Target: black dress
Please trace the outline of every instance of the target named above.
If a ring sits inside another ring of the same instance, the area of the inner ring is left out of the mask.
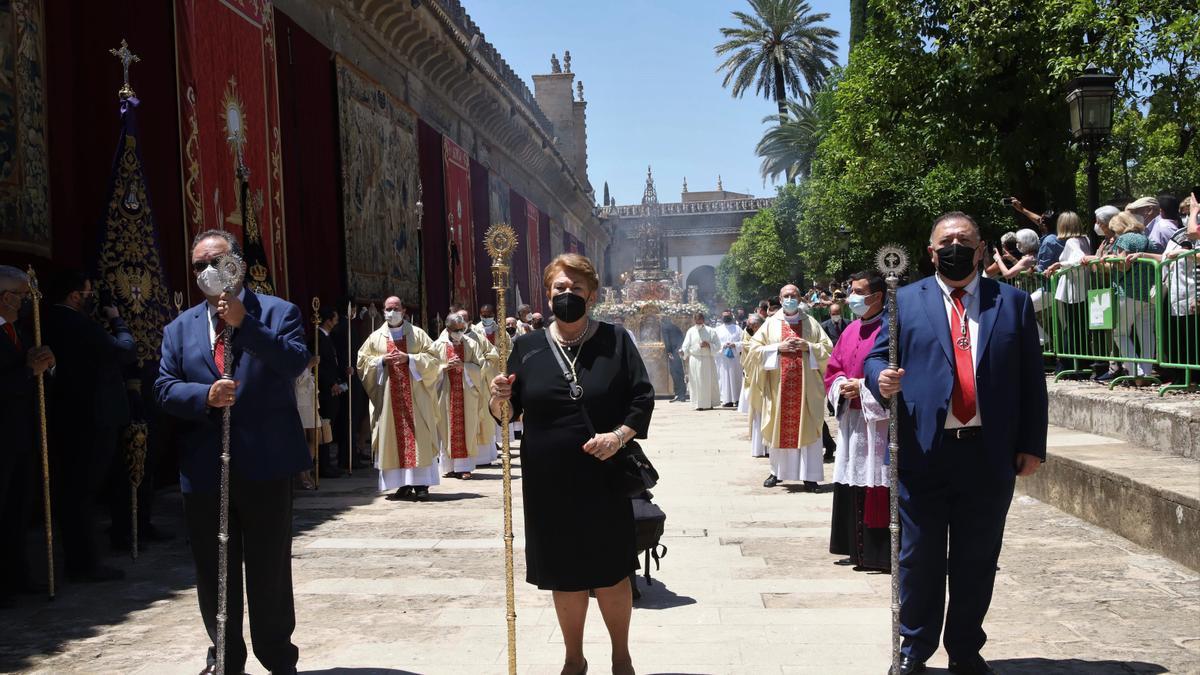
[[[536,331],[517,338],[508,362],[508,373],[517,375],[512,392],[513,417],[524,413],[524,428],[520,451],[526,540],[527,582],[544,590],[577,591],[608,587],[618,583],[638,567],[634,538],[634,525],[630,499],[612,493],[605,477],[613,467],[583,452],[582,447],[590,436],[577,402],[569,398],[568,385],[546,339],[548,331]],[[624,424],[635,430],[637,438],[645,438],[653,411],[654,393],[638,350],[625,331],[617,331],[612,324],[600,323],[591,337],[567,354],[578,359],[574,365],[584,391],[583,401],[595,430],[602,433]]]

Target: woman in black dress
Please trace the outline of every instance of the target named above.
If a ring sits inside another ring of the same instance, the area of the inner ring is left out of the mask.
[[[511,400],[513,417],[524,414],[521,462],[526,541],[527,582],[552,593],[566,648],[564,675],[588,672],[581,646],[590,590],[594,592],[612,642],[613,674],[633,674],[627,640],[633,600],[628,576],[637,568],[631,500],[609,489],[608,477],[614,465],[604,463],[633,438],[645,438],[653,409],[654,391],[638,351],[626,331],[590,319],[587,312],[597,295],[598,278],[591,261],[580,254],[563,254],[546,267],[544,278],[548,304],[556,319],[549,327],[516,338],[508,363],[508,376],[498,376],[491,384],[491,411],[499,418],[501,401]],[[582,388],[582,403],[591,422],[590,428],[555,357],[555,349]]]

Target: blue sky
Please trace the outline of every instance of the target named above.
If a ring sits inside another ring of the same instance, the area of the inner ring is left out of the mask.
[[[715,189],[719,173],[727,190],[748,192],[757,196],[773,196],[775,187],[763,184],[754,148],[765,127],[762,118],[775,112],[773,103],[761,98],[735,99],[723,88],[713,47],[720,41],[719,27],[735,25],[731,11],[748,9],[746,2],[734,0],[463,0],[467,10],[484,34],[532,89],[532,75],[549,72],[550,54],[570,50],[576,79],[584,82],[588,119],[589,175],[600,200],[605,180],[619,204],[640,202],[647,164],[652,164],[660,201],[676,201],[685,175],[691,191]],[[815,12],[830,13],[829,25],[840,32],[839,54],[844,63],[849,20],[847,0],[810,0]]]

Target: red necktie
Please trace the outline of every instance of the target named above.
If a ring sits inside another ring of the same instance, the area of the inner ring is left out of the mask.
[[[22,350],[22,346],[13,324],[6,322],[4,326],[5,331],[18,352]]]
[[[220,374],[224,375],[225,351],[225,344],[223,339],[223,335],[226,325],[223,319],[218,316],[215,328],[215,337],[213,355],[216,367]]]
[[[952,350],[955,357],[955,381],[952,394],[952,411],[956,419],[964,425],[976,416],[976,396],[974,366],[973,364],[969,329],[964,333],[961,327],[967,323],[966,311],[962,301],[965,291],[960,288],[950,293],[955,310],[950,326]]]

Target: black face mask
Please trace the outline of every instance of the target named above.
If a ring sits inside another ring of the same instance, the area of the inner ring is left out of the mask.
[[[729,324],[733,323],[733,317],[731,316],[723,316],[721,321],[725,324]]]
[[[976,269],[974,261],[975,249],[956,243],[937,249],[937,271],[947,279],[954,282],[961,281],[969,277]]]
[[[587,304],[584,298],[567,290],[552,297],[551,305],[554,316],[559,320],[568,323],[577,321],[585,316],[587,309]]]
[[[513,336],[516,332],[516,328],[514,327],[506,327],[506,331],[508,335]]]

